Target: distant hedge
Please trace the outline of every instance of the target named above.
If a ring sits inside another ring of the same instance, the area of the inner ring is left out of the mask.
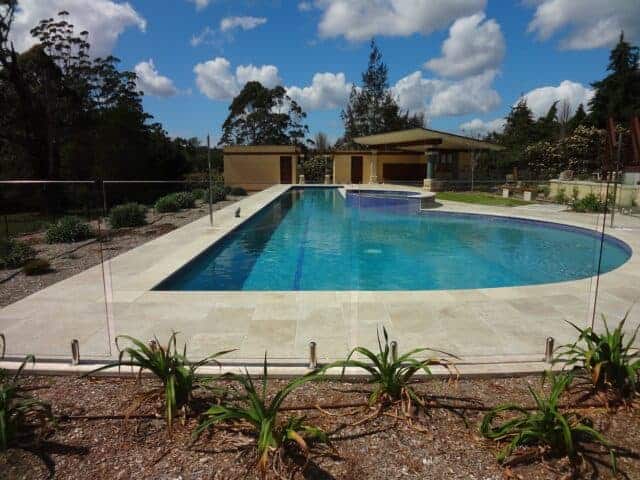
[[[33,248],[26,244],[13,239],[0,239],[0,269],[6,269],[19,268],[27,261],[35,257],[35,252]]]
[[[146,224],[146,216],[147,208],[140,204],[132,202],[113,207],[109,214],[109,222],[112,228],[136,227],[141,226]]]
[[[69,243],[81,241],[91,237],[92,233],[89,225],[80,218],[75,216],[66,216],[61,218],[56,222],[49,225],[46,232],[46,240],[48,244],[59,243]]]

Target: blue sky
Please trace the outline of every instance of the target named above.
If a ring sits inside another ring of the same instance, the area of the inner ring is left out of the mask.
[[[590,83],[604,76],[610,48],[622,27],[636,42],[639,32],[640,0],[527,0],[510,2],[502,0],[326,0],[303,1],[207,0],[22,0],[13,37],[18,48],[25,48],[32,42],[27,31],[40,18],[53,15],[60,9],[69,10],[73,24],[89,30],[96,54],[112,53],[121,59],[123,68],[138,71],[146,109],[174,136],[218,136],[231,98],[247,80],[260,79],[268,85],[283,84],[308,113],[308,123],[312,134],[323,130],[334,140],[343,133],[339,114],[352,82],[358,84],[367,60],[370,37],[375,36],[389,69],[390,86],[404,108],[425,113],[429,127],[477,134],[502,127],[500,121],[521,95],[526,95],[535,113],[542,113],[555,100],[565,100],[574,108],[591,97]]]

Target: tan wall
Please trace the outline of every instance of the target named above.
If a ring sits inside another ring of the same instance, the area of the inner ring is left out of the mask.
[[[261,190],[280,183],[280,157],[286,155],[292,157],[292,180],[295,184],[297,180],[297,154],[261,154],[240,153],[232,155],[224,154],[224,174],[225,184],[233,187],[238,186],[251,191]]]
[[[363,183],[369,183],[372,174],[371,161],[373,155],[371,152],[355,153],[334,153],[334,175],[333,182],[339,184],[349,184],[351,181],[351,156],[363,156]],[[383,165],[386,163],[426,163],[424,154],[405,154],[378,152],[377,155],[376,167],[377,179],[379,183],[383,183]]]
[[[560,189],[564,189],[565,196],[569,199],[573,198],[575,188],[578,193],[578,199],[581,199],[591,193],[604,200],[606,189],[606,184],[602,183],[583,181],[570,181],[550,180],[549,194],[552,199],[556,197]],[[623,207],[631,207],[633,204],[640,205],[640,187],[631,185],[617,185],[616,205]]]

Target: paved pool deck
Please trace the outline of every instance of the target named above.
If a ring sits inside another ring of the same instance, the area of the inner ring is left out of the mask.
[[[177,292],[151,291],[154,286],[291,187],[280,184],[250,196],[214,213],[212,228],[207,216],[8,306],[0,310],[0,332],[6,336],[8,358],[17,358],[31,352],[41,359],[68,360],[71,339],[78,339],[83,360],[103,361],[117,357],[114,337],[125,334],[146,340],[156,336],[162,341],[175,329],[188,344],[189,356],[195,359],[215,351],[236,348],[226,359],[232,363],[259,364],[267,350],[270,360],[283,366],[303,366],[308,362],[308,343],[315,340],[320,361],[343,358],[354,345],[376,346],[376,327],[384,325],[401,350],[423,346],[445,350],[460,356],[463,364],[492,365],[500,372],[518,371],[521,365],[542,365],[546,337],[554,337],[557,344],[569,342],[577,336],[565,319],[584,326],[591,321],[595,279],[530,286],[463,290],[369,292],[365,291]],[[607,228],[607,233],[626,242],[636,252],[623,266],[600,277],[596,326],[601,326],[600,314],[605,314],[614,324],[640,296],[640,218],[618,215],[615,228]],[[433,206],[436,210],[522,217],[590,228],[601,228],[602,216],[563,211],[555,205],[530,205],[519,207],[493,207],[442,201]],[[640,322],[640,306],[630,311],[629,330]],[[399,190],[412,188],[392,185],[356,186],[362,188]],[[238,207],[242,210],[239,219],[234,214]]]

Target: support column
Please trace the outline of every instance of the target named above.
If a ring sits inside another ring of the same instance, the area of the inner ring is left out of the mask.
[[[434,165],[439,155],[439,152],[435,150],[427,150],[425,153],[427,167],[426,176],[423,183],[423,189],[429,191],[434,191],[435,184],[435,180],[433,179],[434,171]]]
[[[378,182],[377,171],[377,150],[372,150],[371,152],[370,167],[370,176],[369,183],[372,184],[377,184]]]

